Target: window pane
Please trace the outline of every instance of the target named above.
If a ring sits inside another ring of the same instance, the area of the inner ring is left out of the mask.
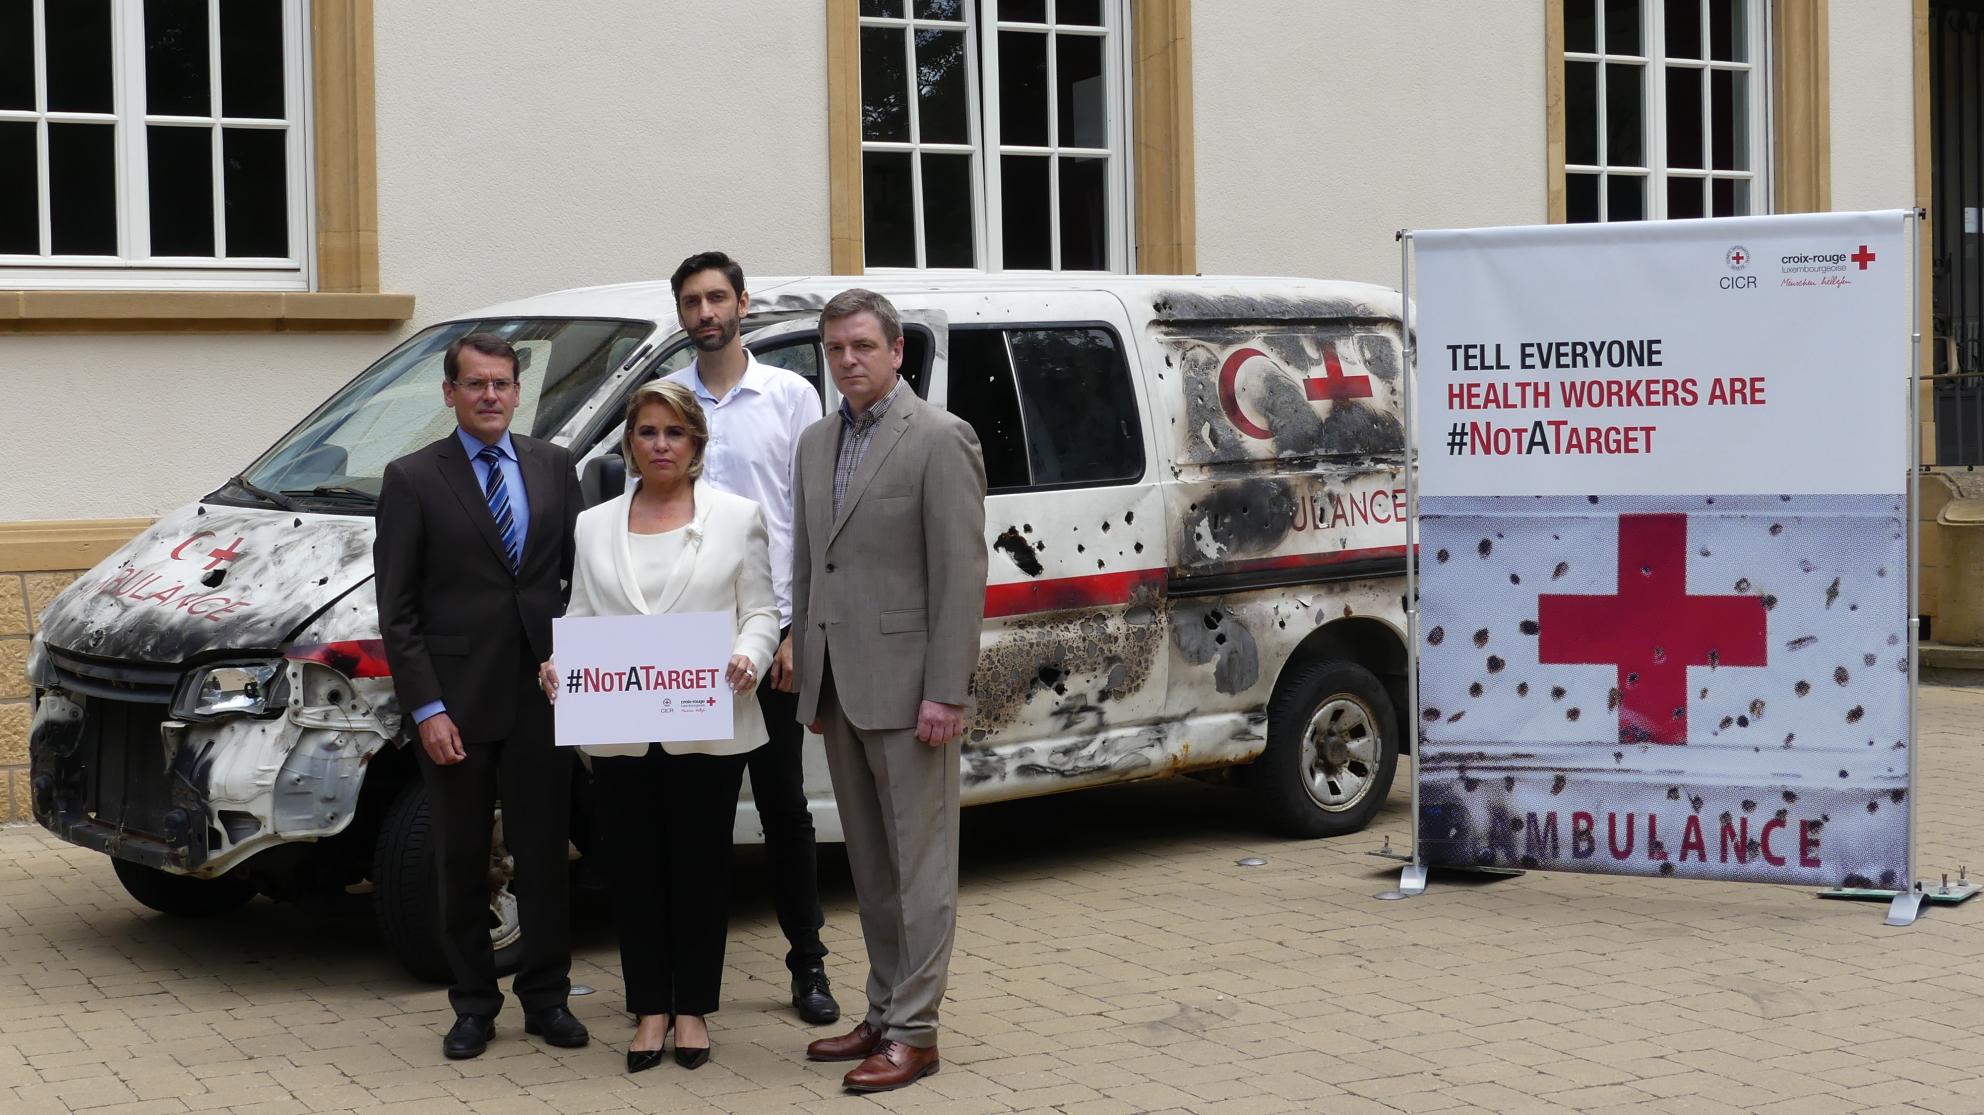
[[[1599,221],[1598,186],[1598,176],[1594,174],[1582,174],[1572,173],[1566,177],[1567,195],[1567,223],[1592,223]]]
[[[1004,31],[999,33],[1000,125],[1002,145],[1046,146],[1048,141],[1047,37],[1044,33]]]
[[[918,71],[918,124],[921,142],[970,143],[967,109],[969,96],[964,32],[919,30],[914,33]]]
[[[206,0],[145,0],[146,86],[148,115],[207,116],[210,108],[209,47]]]
[[[1708,215],[1704,206],[1704,180],[1680,176],[1670,176],[1667,181],[1667,216],[1671,219],[1699,218]]]
[[[875,17],[900,18],[903,14],[902,0],[860,0],[859,11],[860,16]]]
[[[1637,55],[1642,53],[1640,0],[1604,0],[1604,21],[1605,49],[1607,53]]]
[[[1709,34],[1711,59],[1721,61],[1749,61],[1747,33],[1747,4],[1741,0],[1709,0]]]
[[[1042,23],[1047,21],[1046,0],[995,0],[998,11],[998,18],[1004,22],[1019,22]]]
[[[905,152],[868,152],[863,153],[863,181],[865,260],[869,267],[916,267],[911,156]]]
[[[118,249],[115,168],[115,126],[107,124],[52,124],[47,125],[50,175],[51,245],[55,255],[116,255]]]
[[[1713,215],[1718,217],[1749,215],[1751,211],[1749,198],[1750,181],[1737,179],[1717,179],[1712,182]]]
[[[1607,175],[1607,217],[1608,221],[1643,220],[1646,215],[1645,190],[1646,180],[1640,177],[1623,175]]]
[[[211,127],[149,126],[147,130],[151,240],[152,256],[211,256],[215,255]]]
[[[1687,67],[1671,66],[1665,70],[1666,100],[1667,162],[1670,167],[1702,169],[1704,148],[1702,88],[1703,71]]]
[[[964,0],[915,0],[914,7],[915,18],[920,19],[955,21],[964,21],[966,17]]]
[[[45,5],[47,81],[47,106],[50,111],[113,112],[111,26],[108,0],[59,0]]]
[[[1103,25],[1101,0],[1057,0],[1055,14],[1056,23],[1064,25],[1100,26]]]
[[[1049,161],[1047,157],[1006,155],[1001,158],[1002,188],[1002,239],[1005,269],[1051,269]]]
[[[1002,332],[984,329],[953,329],[950,334],[947,410],[968,422],[979,437],[989,492],[1025,487],[1028,483],[1028,465],[1018,403]]]
[[[1061,157],[1059,169],[1061,240],[1061,269],[1066,270],[1106,270],[1108,265],[1107,178],[1108,160],[1104,158]]]
[[[32,0],[0,0],[0,109],[31,111],[35,109],[35,56],[32,25]]]
[[[923,154],[922,158],[924,205],[926,266],[967,268],[975,266],[973,240],[975,214],[971,191],[972,156],[964,154]]]
[[[286,131],[278,129],[224,128],[222,134],[227,253],[229,257],[288,257],[289,251],[287,197]]]
[[[1613,166],[1644,166],[1644,145],[1643,140],[1645,120],[1642,87],[1643,65],[1607,63],[1605,67],[1607,127],[1606,164]]]
[[[1107,146],[1103,50],[1104,41],[1101,37],[1084,35],[1061,35],[1056,37],[1056,58],[1058,145],[1102,149]]]
[[[1703,57],[1701,46],[1701,13],[1700,0],[1665,0],[1665,51],[1669,58],[1698,59]]]
[[[283,26],[282,6],[269,0],[220,0],[222,101],[224,114],[231,117],[280,119],[284,117]]]
[[[1142,474],[1141,433],[1128,370],[1112,334],[1102,329],[1015,330],[1009,336],[1026,433],[1032,480],[1034,486],[1132,480]]]
[[[765,365],[786,369],[804,377],[817,393],[822,392],[823,364],[818,343],[813,340],[804,340],[766,351],[758,351],[753,354],[755,359]]]
[[[862,136],[863,140],[905,142],[910,140],[904,32],[893,28],[863,28],[860,32],[862,117]]]
[[[1710,73],[1711,89],[1711,114],[1713,142],[1713,167],[1723,170],[1750,170],[1748,83],[1749,77],[1747,73],[1716,69]]]
[[[1564,17],[1565,49],[1570,52],[1585,53],[1595,53],[1597,48],[1594,0],[1564,0]]]
[[[0,254],[39,255],[38,164],[36,145],[36,124],[27,122],[0,122],[0,165],[9,168],[9,172],[0,175]]]
[[[1566,122],[1566,160],[1574,165],[1596,165],[1599,161],[1599,144],[1597,78],[1598,62],[1565,62],[1566,80],[1565,110]]]

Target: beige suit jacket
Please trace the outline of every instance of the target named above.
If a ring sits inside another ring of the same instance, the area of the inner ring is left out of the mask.
[[[773,593],[765,517],[756,503],[697,482],[694,489],[695,511],[684,550],[658,600],[646,598],[628,539],[629,508],[634,494],[632,490],[579,514],[576,526],[576,557],[567,617],[729,611],[736,619],[734,655],[746,655],[762,677],[779,643],[779,614]],[[734,731],[730,739],[660,743],[668,754],[735,754],[755,749],[768,739],[758,700],[746,694],[733,700]],[[580,750],[595,756],[639,756],[648,752],[649,743],[585,745]]]
[[[843,422],[837,411],[809,427],[800,438],[794,496],[793,638],[800,691],[798,718],[804,724],[816,720],[825,669],[830,661],[838,703],[851,723],[865,730],[912,729],[922,700],[966,706],[979,652],[987,568],[984,522],[985,477],[981,449],[969,423],[923,402],[905,387],[883,417],[846,492],[839,516],[833,514],[833,484]]]

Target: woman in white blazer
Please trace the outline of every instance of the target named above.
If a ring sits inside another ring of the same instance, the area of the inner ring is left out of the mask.
[[[734,692],[734,732],[728,740],[587,746],[605,820],[628,1008],[639,1020],[627,1057],[629,1073],[659,1064],[669,1028],[676,1029],[676,1061],[692,1069],[708,1060],[710,1043],[704,1017],[717,1008],[727,928],[733,824],[746,755],[768,739],[759,704],[748,697],[777,649],[781,621],[773,593],[766,523],[758,504],[698,482],[708,438],[706,418],[690,390],[678,383],[658,382],[641,387],[627,405],[622,447],[626,464],[640,475],[635,489],[579,515],[576,530],[576,560],[567,617],[725,611],[735,615],[735,640],[725,679]],[[555,700],[557,671],[547,662],[541,681]]]

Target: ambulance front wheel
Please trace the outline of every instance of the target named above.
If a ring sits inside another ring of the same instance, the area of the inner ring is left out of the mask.
[[[1397,765],[1399,731],[1393,707],[1380,680],[1363,666],[1340,660],[1319,660],[1297,665],[1282,679],[1268,707],[1268,746],[1248,770],[1248,781],[1272,828],[1287,835],[1311,839],[1345,834],[1363,830],[1388,798]]]

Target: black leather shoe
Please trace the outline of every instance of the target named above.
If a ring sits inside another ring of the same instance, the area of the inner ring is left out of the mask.
[[[817,965],[794,973],[792,979],[792,1003],[802,1020],[811,1025],[829,1024],[840,1020],[840,1009],[830,990],[824,966]]]
[[[666,1054],[663,1049],[647,1050],[630,1050],[626,1053],[628,1074],[641,1072],[660,1064]]]
[[[550,1045],[567,1048],[585,1047],[589,1041],[589,1032],[582,1022],[573,1015],[566,1006],[562,1005],[527,1014],[524,1027],[527,1034],[540,1036]]]
[[[685,1047],[678,1045],[674,1051],[674,1058],[679,1065],[687,1069],[696,1069],[709,1061],[711,1050],[709,1046],[698,1047]]]
[[[450,1059],[465,1059],[477,1057],[485,1051],[494,1034],[493,1017],[463,1013],[444,1037],[443,1044],[444,1055]]]

